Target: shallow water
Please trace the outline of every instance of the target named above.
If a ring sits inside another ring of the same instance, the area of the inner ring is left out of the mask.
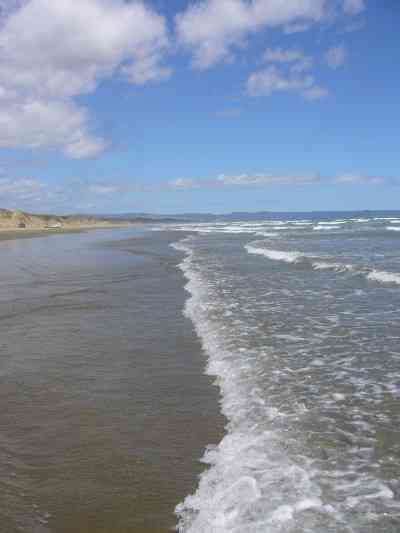
[[[131,230],[106,230],[88,234],[64,235],[0,243],[0,462],[1,476],[0,531],[7,533],[57,533],[166,532],[175,526],[174,507],[188,493],[194,490],[202,467],[198,460],[206,444],[220,440],[223,420],[218,411],[218,392],[204,372],[205,361],[191,322],[181,314],[186,295],[183,289],[183,276],[177,268],[178,254],[168,244],[178,237],[168,234],[146,234]]]
[[[204,457],[210,468],[202,475],[198,489],[177,507],[180,532],[266,532],[371,533],[379,531],[394,533],[400,529],[400,242],[400,235],[387,229],[388,221],[361,216],[347,217],[342,214],[323,219],[244,221],[231,223],[190,225],[194,234],[179,241],[175,247],[185,254],[181,267],[188,281],[189,298],[185,311],[194,323],[208,357],[208,374],[216,376],[222,395],[222,410],[228,421],[227,433],[218,446],[209,448]],[[400,217],[391,220],[400,224]]]
[[[0,522],[5,532],[61,533],[164,532],[177,528],[181,533],[377,533],[397,533],[400,528],[400,248],[400,214],[342,214],[161,226],[151,231],[116,230],[0,243],[0,405],[0,444],[1,490]]]

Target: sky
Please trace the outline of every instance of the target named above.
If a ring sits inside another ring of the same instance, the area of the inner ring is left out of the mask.
[[[0,208],[19,208],[35,212],[80,213],[172,213],[199,212],[400,209],[400,2],[396,0],[159,0],[145,1],[99,0],[0,0]]]

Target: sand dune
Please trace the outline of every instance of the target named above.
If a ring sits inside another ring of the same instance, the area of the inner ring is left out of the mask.
[[[74,229],[96,227],[105,227],[126,225],[129,221],[115,221],[111,219],[88,216],[73,215],[69,216],[62,216],[42,214],[35,214],[24,212],[20,210],[16,210],[0,209],[0,231],[25,230],[51,230]]]

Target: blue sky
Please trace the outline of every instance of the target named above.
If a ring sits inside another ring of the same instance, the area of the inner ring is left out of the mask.
[[[399,155],[400,151],[400,35],[400,3],[396,0],[160,0],[144,3],[119,0],[0,0],[0,207],[18,207],[34,211],[73,212],[227,212],[237,210],[395,209],[400,207]]]

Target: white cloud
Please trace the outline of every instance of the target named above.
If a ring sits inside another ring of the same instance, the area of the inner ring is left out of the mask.
[[[197,187],[198,185],[197,181],[196,180],[185,178],[178,178],[167,183],[170,188],[183,190],[187,189],[191,189]]]
[[[382,184],[387,180],[381,176],[371,176],[359,174],[354,174],[348,173],[350,174],[343,174],[336,177],[335,180],[337,183],[346,184]]]
[[[348,14],[353,15],[357,14],[361,12],[365,9],[365,4],[364,0],[344,0],[343,5],[343,10]]]
[[[264,61],[271,63],[284,64],[290,64],[291,71],[297,73],[304,72],[311,69],[313,66],[314,61],[312,57],[305,54],[302,50],[294,49],[268,48],[264,54]]]
[[[247,91],[250,96],[268,96],[275,92],[297,92],[306,99],[313,100],[327,96],[329,91],[315,84],[315,80],[312,75],[292,72],[286,73],[273,65],[263,70],[251,74],[247,82]]]
[[[93,193],[97,195],[109,195],[113,194],[118,193],[120,189],[117,187],[113,185],[101,184],[93,184],[95,185],[90,185],[88,189],[90,193]]]
[[[336,69],[342,66],[345,62],[347,57],[347,53],[346,49],[342,44],[337,46],[333,47],[328,50],[325,55],[325,60],[328,66],[333,69]]]
[[[270,62],[282,63],[286,63],[295,62],[304,59],[304,54],[301,50],[293,49],[272,48],[268,48],[264,54],[264,60]]]
[[[306,184],[318,182],[320,179],[318,175],[287,175],[261,174],[256,174],[252,175],[246,174],[241,174],[239,175],[220,175],[216,180],[216,185],[229,186],[257,186],[264,185],[262,186],[271,185],[287,185]]]
[[[43,191],[44,185],[38,181],[33,179],[0,179],[0,198],[15,199],[19,199],[23,200],[26,199],[30,199]]]
[[[6,103],[0,108],[0,147],[61,147],[67,156],[74,158],[92,157],[104,150],[107,144],[103,139],[95,137],[89,133],[89,119],[86,111],[73,103],[72,98],[95,90],[99,82],[119,72],[131,83],[140,84],[163,79],[171,73],[161,62],[169,44],[165,20],[141,2],[126,3],[122,0],[31,0],[19,9],[11,11],[0,30],[0,99]]]
[[[296,49],[268,48],[264,54],[263,59],[272,65],[263,70],[251,74],[247,82],[247,91],[250,96],[266,96],[270,95],[274,92],[295,92],[299,93],[307,100],[317,100],[328,96],[329,92],[327,89],[316,84],[315,77],[308,72],[314,67],[314,58],[305,54],[302,50]]]
[[[131,180],[123,182],[116,182],[111,180],[102,182],[95,182],[85,179],[70,179],[56,185],[46,184],[36,179],[30,178],[11,179],[4,177],[0,178],[0,202],[6,206],[15,206],[29,210],[52,211],[69,211],[79,206],[90,205],[102,210],[112,207],[116,194],[123,198],[131,198],[133,193],[137,194],[142,192],[151,193],[157,193],[167,190],[177,192],[181,191],[206,189],[215,190],[223,190],[277,187],[310,187],[320,185],[345,186],[382,186],[386,184],[399,184],[398,179],[381,176],[373,176],[360,173],[345,173],[334,176],[322,176],[316,173],[279,174],[263,173],[221,174],[215,177],[206,179],[188,178],[180,178],[167,182],[149,185],[145,183],[141,184]]]
[[[208,188],[232,188],[264,187],[280,185],[285,186],[301,186],[321,184],[332,184],[345,185],[349,184],[366,185],[370,184],[375,185],[383,184],[389,181],[385,177],[379,176],[370,176],[361,174],[351,173],[334,176],[322,176],[318,173],[300,174],[284,174],[264,173],[248,174],[245,173],[241,174],[223,174],[211,179],[179,179],[168,183],[170,187],[176,190]]]
[[[22,100],[9,101],[7,105],[3,106],[0,111],[0,146],[9,148],[16,147],[39,148],[61,146],[68,155],[76,159],[95,156],[105,149],[105,141],[91,136],[87,130],[87,114],[84,109],[79,108],[69,101],[47,100]]]
[[[298,0],[294,1],[276,0],[254,0],[250,1],[240,0],[203,0],[192,4],[182,13],[176,17],[176,30],[179,42],[184,46],[192,50],[194,55],[193,66],[202,70],[230,57],[233,47],[241,44],[248,34],[259,31],[265,28],[287,27],[297,23],[314,23],[322,20],[327,12],[328,0]]]
[[[143,56],[138,55],[135,62],[123,68],[122,71],[131,83],[137,85],[143,85],[149,82],[159,82],[169,78],[172,74],[172,70],[171,68],[160,65],[160,55],[158,52],[150,54],[145,51]]]

